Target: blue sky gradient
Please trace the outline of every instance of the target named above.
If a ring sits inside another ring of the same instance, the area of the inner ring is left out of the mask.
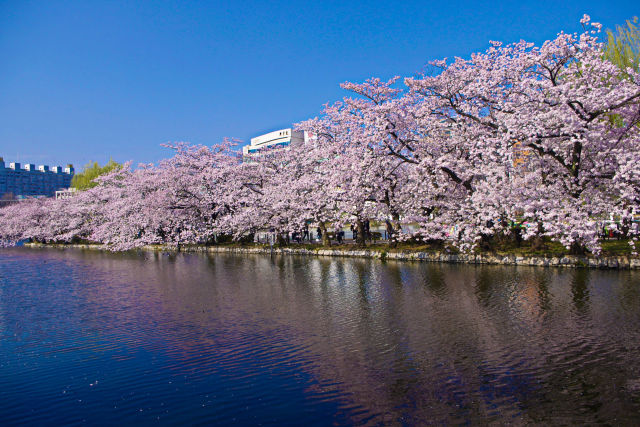
[[[77,169],[92,159],[104,163],[111,157],[118,161],[155,162],[172,154],[159,144],[175,140],[210,145],[227,136],[248,140],[252,137],[320,114],[324,103],[336,101],[346,94],[338,86],[343,81],[361,81],[370,77],[410,76],[422,70],[427,61],[444,57],[463,56],[486,49],[490,39],[511,42],[523,39],[538,43],[562,31],[572,32],[580,30],[579,20],[585,12],[609,29],[640,13],[637,1],[427,2],[271,1],[267,2],[213,1],[208,2],[54,1],[0,1],[0,155],[8,162],[59,164],[74,163]]]

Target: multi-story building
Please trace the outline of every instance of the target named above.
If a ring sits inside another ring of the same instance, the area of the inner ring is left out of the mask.
[[[250,145],[243,147],[243,156],[245,159],[249,158],[253,155],[258,154],[267,148],[285,147],[296,142],[305,143],[308,139],[308,135],[302,131],[296,131],[290,128],[270,132],[251,139]]]
[[[56,191],[62,189],[70,187],[74,172],[73,165],[68,165],[65,169],[59,166],[51,167],[44,165],[40,165],[36,168],[35,164],[26,164],[22,169],[20,163],[9,163],[8,167],[5,166],[4,159],[0,157],[0,198],[5,198],[10,197],[21,198],[29,196],[38,196],[53,197]]]

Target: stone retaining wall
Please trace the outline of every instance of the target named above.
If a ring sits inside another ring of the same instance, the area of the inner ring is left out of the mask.
[[[300,255],[367,258],[407,261],[418,261],[475,264],[571,267],[583,267],[607,269],[640,269],[640,258],[623,256],[617,257],[595,257],[566,255],[561,257],[525,256],[489,254],[451,254],[435,252],[420,252],[416,251],[396,252],[389,252],[374,250],[305,249],[301,248],[275,248],[274,249],[254,247],[184,246],[179,248],[168,246],[147,246],[140,249],[148,251],[192,252],[260,254]],[[98,250],[107,250],[100,245],[78,244],[45,244],[27,243],[26,247],[47,247],[74,248]]]

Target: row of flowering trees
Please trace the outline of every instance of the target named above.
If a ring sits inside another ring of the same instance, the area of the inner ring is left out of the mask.
[[[240,162],[232,140],[208,147],[177,144],[174,157],[155,165],[143,165],[133,171],[129,164],[98,179],[99,185],[68,200],[33,200],[0,209],[0,237],[9,243],[28,238],[43,241],[67,241],[80,238],[104,243],[117,250],[152,244],[210,243],[222,234],[241,238],[264,228],[283,233],[299,230],[310,222],[324,229],[355,223],[362,237],[364,220],[382,221],[395,240],[410,237],[428,240],[447,240],[468,251],[486,239],[517,232],[525,239],[549,237],[569,247],[599,251],[597,223],[613,214],[628,225],[634,211],[640,212],[640,75],[632,69],[622,69],[605,59],[598,36],[601,27],[584,16],[582,34],[563,33],[539,46],[523,41],[505,46],[494,41],[486,52],[472,55],[470,59],[433,61],[430,72],[417,77],[342,84],[352,95],[325,107],[323,116],[297,124],[297,128],[316,136],[309,142],[262,154],[250,162]],[[514,229],[513,225],[527,222],[528,228]],[[402,227],[411,222],[411,233]]]

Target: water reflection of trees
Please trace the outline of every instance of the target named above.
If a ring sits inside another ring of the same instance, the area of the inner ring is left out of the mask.
[[[638,292],[623,281],[613,286],[619,293],[597,293],[593,289],[606,289],[600,272],[530,268],[446,265],[321,258],[205,255],[150,256],[146,258],[114,258],[108,255],[86,255],[83,262],[117,277],[121,284],[87,290],[85,297],[114,308],[127,300],[140,312],[131,319],[133,309],[124,311],[129,323],[158,322],[176,327],[162,339],[170,347],[176,371],[203,358],[202,352],[228,352],[217,361],[231,370],[253,345],[264,345],[262,363],[287,364],[287,356],[296,357],[295,366],[314,378],[307,386],[310,395],[330,395],[341,402],[342,409],[357,421],[380,423],[465,420],[471,418],[498,421],[509,418],[538,423],[555,414],[561,419],[589,419],[638,409],[621,390],[606,384],[621,384],[638,362],[615,353],[623,341],[629,349],[638,329],[616,330],[614,321],[638,322]]]
[[[589,270],[584,268],[577,269],[574,269],[572,273],[571,284],[571,291],[573,303],[577,312],[584,315],[588,312],[590,299],[588,286],[589,280]]]

